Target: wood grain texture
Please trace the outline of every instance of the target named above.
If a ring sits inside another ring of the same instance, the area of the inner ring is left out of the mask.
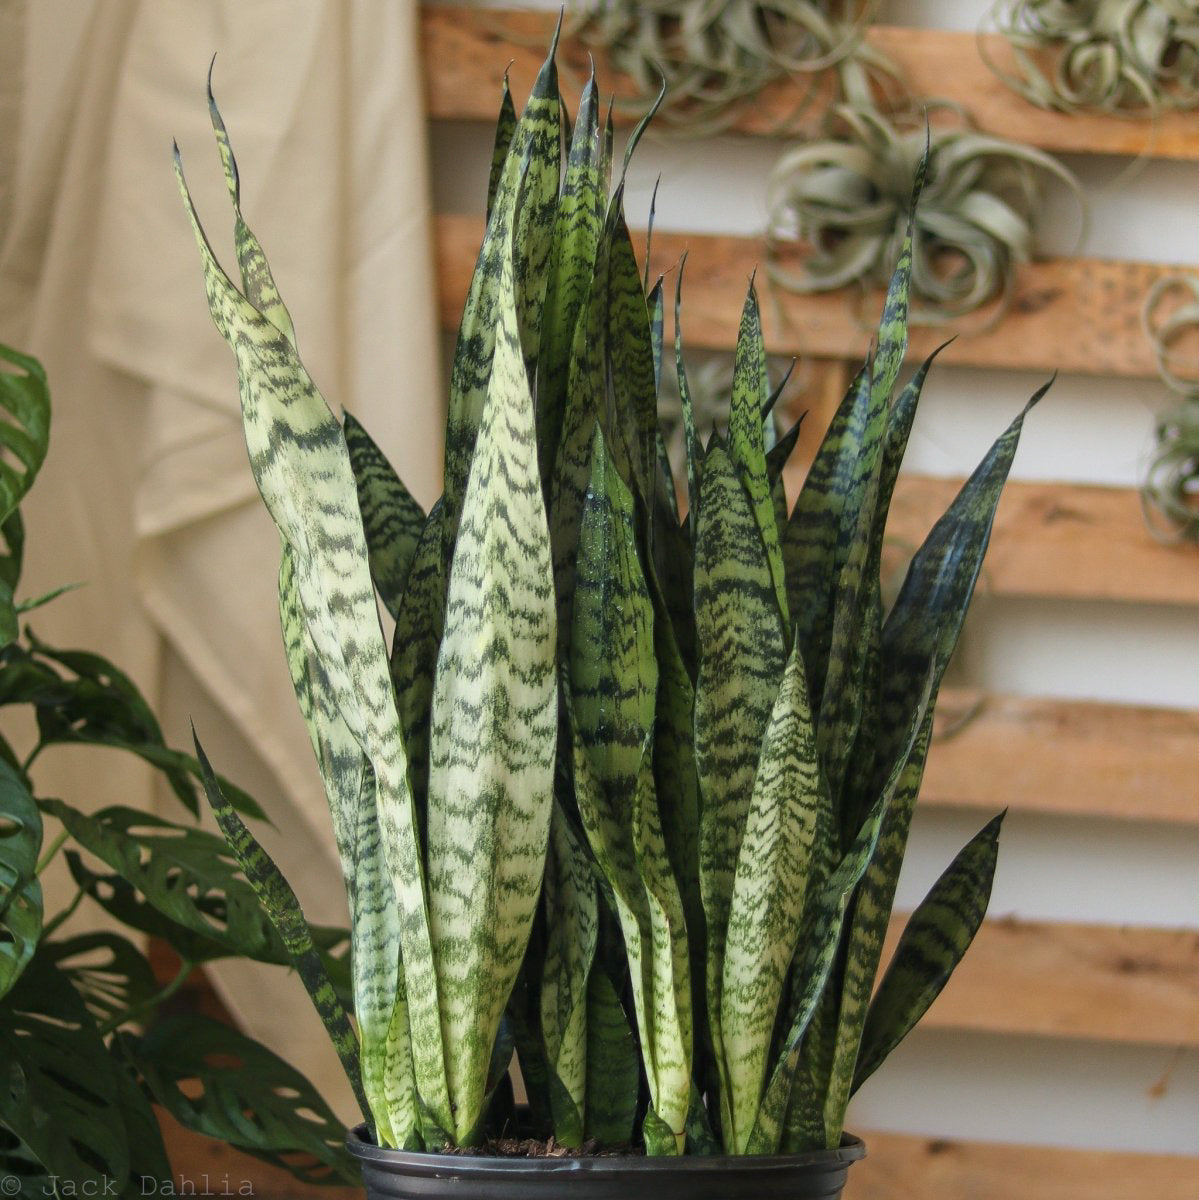
[[[1166,545],[1155,540],[1145,526],[1138,493],[1134,489],[1069,484],[1011,481],[1004,488],[980,582],[980,595],[1187,605],[1199,604],[1199,550],[1192,544]],[[887,534],[895,559],[913,552],[955,495],[962,481],[903,475],[895,492]]]
[[[1199,1159],[1187,1156],[1140,1154],[959,1141],[857,1131],[866,1140],[868,1156],[851,1169],[843,1200],[1085,1200],[1130,1200],[1133,1196],[1156,1200],[1195,1200],[1199,1193]]]
[[[979,45],[1000,65],[1009,60],[1005,41],[995,34],[979,39],[972,33],[923,30],[878,26],[867,32],[868,41],[896,64],[914,96],[948,98],[965,106],[981,130],[1051,151],[1090,154],[1144,155],[1180,159],[1199,159],[1199,123],[1192,114],[1170,113],[1151,123],[1097,115],[1069,115],[1047,112],[1028,103],[1004,85],[984,64]],[[541,62],[557,13],[428,5],[422,13],[428,111],[431,118],[493,121],[497,112],[505,68],[511,59],[510,75],[514,96],[526,96]],[[783,81],[764,90],[758,101],[744,113],[733,128],[744,134],[799,137],[815,133],[821,106],[814,106],[799,123],[788,124],[798,95],[796,86]],[[587,50],[577,38],[566,37],[558,58],[567,73],[579,81],[587,75]],[[611,69],[597,52],[597,67],[606,90],[625,97],[634,94],[629,80]]]
[[[961,366],[1151,378],[1157,375],[1151,348],[1140,326],[1140,307],[1152,284],[1177,269],[1151,264],[1079,258],[1029,263],[1018,269],[1015,298],[1001,322],[986,329],[984,316],[977,314],[962,324],[912,329],[908,357],[921,360],[955,331],[960,336],[941,356],[941,362]],[[747,278],[755,266],[766,262],[763,240],[731,236],[668,233],[654,228],[652,271],[671,272],[685,251],[689,252],[684,300],[686,344],[693,349],[731,349],[734,345]],[[864,298],[854,291],[798,296],[762,285],[763,325],[769,352],[832,359],[864,358],[873,331],[860,314],[878,314],[882,295]],[[442,328],[457,330],[483,230],[482,217],[442,214],[435,219]],[[636,244],[644,246],[644,233],[633,233]]]
[[[1189,825],[1199,824],[1199,785],[1194,767],[1199,760],[1199,711],[1181,710],[946,690],[938,701],[937,714],[941,727],[962,723],[951,736],[933,739],[919,804],[993,812],[1008,806],[1015,812],[1161,822]]]
[[[1092,1039],[1119,1043],[1199,1047],[1199,932],[1005,919],[987,920],[944,990],[921,1021],[920,1028]],[[883,960],[888,960],[907,917],[896,917],[890,922]]]

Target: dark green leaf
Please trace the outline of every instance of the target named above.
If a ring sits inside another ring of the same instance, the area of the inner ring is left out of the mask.
[[[872,1000],[864,1028],[858,1064],[854,1076],[853,1091],[860,1087],[931,1006],[968,948],[985,916],[996,865],[1002,814],[991,821],[958,854],[909,919],[886,972]]]
[[[426,518],[423,510],[405,486],[379,448],[359,422],[346,412],[343,423],[343,430],[355,478],[369,554],[371,575],[384,606],[393,618],[397,617],[410,565]]]
[[[36,872],[43,836],[43,826],[40,812],[20,773],[7,762],[0,760],[0,999],[12,988],[34,955],[41,934],[43,914],[42,890]]]
[[[225,839],[279,936],[333,1044],[366,1120],[370,1121],[370,1109],[362,1087],[358,1040],[339,996],[314,945],[312,934],[297,897],[277,866],[250,832],[222,793],[220,785],[200,744],[195,737],[197,757],[201,765],[206,796]]]
[[[158,1023],[142,1036],[119,1034],[120,1053],[141,1073],[152,1096],[184,1127],[217,1139],[284,1169],[306,1182],[357,1181],[357,1170],[344,1145],[345,1129],[305,1077],[264,1046],[230,1027],[201,1016],[173,1017]],[[310,1166],[296,1160],[296,1154],[307,1156]]]
[[[0,424],[0,479],[0,523],[6,522],[32,485],[43,462],[48,448],[50,417],[50,401],[45,372],[39,361],[0,343],[0,359],[17,370],[0,372],[0,406],[6,417]]]

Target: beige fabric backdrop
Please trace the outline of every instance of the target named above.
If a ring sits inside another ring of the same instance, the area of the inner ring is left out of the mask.
[[[181,745],[190,713],[219,769],[261,791],[277,829],[267,840],[316,918],[345,919],[321,786],[291,692],[280,645],[275,596],[278,539],[260,505],[244,454],[233,359],[208,320],[198,258],[174,184],[169,148],[178,139],[199,209],[218,252],[231,253],[231,219],[204,98],[204,72],[216,51],[215,88],[240,161],[245,215],[264,244],[296,323],[302,354],[331,404],[357,413],[425,504],[439,492],[441,411],[425,134],[413,0],[35,0],[0,0],[0,44],[10,62],[0,85],[0,119],[20,112],[0,159],[0,339],[40,355],[49,369],[55,409],[50,459],[28,505],[28,594],[70,579],[88,584],[37,616],[38,632],[59,644],[98,649],[129,670],[168,719],[168,736]],[[341,1099],[345,1094],[296,980],[275,969],[221,968],[217,982],[252,1031],[281,1049]],[[152,778],[115,760],[71,753],[38,774],[42,788],[81,803],[151,803]]]

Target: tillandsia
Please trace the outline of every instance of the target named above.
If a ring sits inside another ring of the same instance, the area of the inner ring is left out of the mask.
[[[895,67],[862,36],[878,9],[878,0],[773,0],[769,3],[714,3],[710,0],[655,0],[648,4],[594,0],[577,0],[568,6],[571,25],[587,43],[603,48],[612,66],[627,75],[639,93],[632,105],[647,109],[665,88],[665,97],[658,110],[660,119],[693,134],[715,132],[732,124],[750,108],[765,86],[784,78],[801,84],[791,115],[781,114],[778,127],[786,130],[816,99],[827,100],[826,85],[843,98],[866,99],[878,83],[897,82]]]
[[[1178,398],[1176,405],[1159,419],[1156,425],[1156,446],[1140,491],[1150,529],[1162,541],[1199,540],[1199,357],[1181,351],[1188,342],[1193,346],[1199,327],[1199,277],[1192,274],[1170,274],[1157,282],[1146,298],[1143,314],[1144,331],[1152,343],[1160,377]]]
[[[905,350],[912,241],[903,243],[873,351],[850,386],[793,508],[781,488],[787,441],[766,450],[763,420],[770,398],[757,296],[751,282],[738,333],[727,432],[698,437],[682,362],[681,269],[674,293],[674,354],[665,349],[663,280],[646,287],[624,216],[624,167],[614,174],[594,78],[585,86],[567,139],[552,48],[519,122],[503,104],[484,235],[450,374],[443,496],[424,514],[355,418],[336,419],[299,360],[290,318],[241,209],[237,167],[215,104],[211,112],[235,212],[240,288],[218,264],[179,175],[203,261],[212,316],[236,353],[250,463],[282,537],[281,606],[288,662],[328,793],[349,896],[362,1079],[375,1139],[385,1146],[474,1146],[514,1122],[509,1067],[515,1048],[536,1134],[575,1148],[591,1141],[657,1155],[784,1152],[839,1144],[847,1100],[927,1008],[973,937],[989,897],[1001,817],[996,817],[957,855],[916,911],[873,1001],[872,992],[930,735],[933,700],[960,630],[1025,414],[1003,433],[914,557],[898,599],[883,612],[878,569],[886,513],[929,361],[896,391]],[[656,421],[659,382],[667,359],[676,362],[686,431],[686,506],[678,506]],[[212,786],[210,797],[249,867],[266,862]],[[380,630],[375,594],[397,619],[390,652]]]
[[[948,111],[958,119],[950,125],[883,116],[877,111],[842,106],[833,113],[836,136],[801,145],[783,155],[772,172],[768,188],[770,281],[787,290],[808,293],[852,285],[884,287],[908,230],[908,203],[914,181],[927,160],[927,179],[915,219],[911,284],[913,323],[937,324],[961,317],[996,301],[1000,313],[1013,295],[1016,267],[1035,256],[1036,219],[1043,206],[1044,184],[1053,178],[1062,183],[1082,206],[1081,189],[1070,171],[1044,152],[973,130],[960,112]]]
[[[1001,0],[995,6],[995,23],[1010,45],[1013,67],[990,63],[997,76],[1028,100],[1044,108],[1067,112],[1096,110],[1113,114],[1153,116],[1172,109],[1189,110],[1199,107],[1199,4],[1191,0]]]

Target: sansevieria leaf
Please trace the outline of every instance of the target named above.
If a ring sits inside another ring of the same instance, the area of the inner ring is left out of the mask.
[[[288,336],[236,289],[216,260],[196,214],[176,155],[176,173],[202,257],[211,315],[237,356],[244,426],[251,465],[266,506],[295,555],[296,590],[312,644],[341,714],[370,761],[376,779],[380,825],[400,912],[406,983],[412,1004],[413,1056],[419,1093],[441,1124],[451,1125],[433,955],[429,939],[421,862],[403,742],[375,602],[354,479],[341,428],[302,365]]]
[[[746,1147],[765,1081],[768,1055],[788,969],[796,948],[816,837],[818,811],[826,801],[802,659],[798,649],[793,647],[762,744],[760,769],[755,780],[737,865],[728,923],[721,994],[721,1037],[730,1080],[732,1127],[725,1135],[740,1152]]]
[[[494,360],[455,546],[432,701],[427,832],[429,915],[438,979],[453,1119],[450,1131],[460,1140],[474,1128],[482,1109],[487,1068],[498,1026],[528,941],[544,865],[553,792],[558,716],[555,664],[557,629],[549,532],[539,475],[534,409],[521,347],[511,245],[500,266]]]
[[[281,939],[333,1043],[365,1117],[369,1117],[369,1105],[362,1088],[357,1037],[313,942],[312,934],[297,897],[277,866],[225,798],[205,753],[193,730],[196,752],[202,768],[205,791],[218,825]]]
[[[357,484],[359,501],[368,548],[371,573],[383,604],[393,618],[397,617],[410,564],[426,519],[424,511],[399,478],[382,452],[363,427],[351,414],[346,413],[343,422],[344,434]]]
[[[784,632],[769,562],[749,498],[722,442],[714,441],[704,460],[700,491],[695,560],[695,610],[699,664],[695,695],[694,732],[701,807],[699,852],[700,884],[708,934],[706,984],[708,1013],[721,1081],[722,1125],[727,1123],[727,1104],[731,1091],[720,1026],[725,944],[736,869],[764,736],[786,664]]]
[[[852,1088],[856,1090],[912,1028],[935,1000],[971,943],[986,913],[996,864],[1002,814],[993,819],[961,850],[909,919],[886,972],[871,1003],[862,1038],[861,1050]]]

